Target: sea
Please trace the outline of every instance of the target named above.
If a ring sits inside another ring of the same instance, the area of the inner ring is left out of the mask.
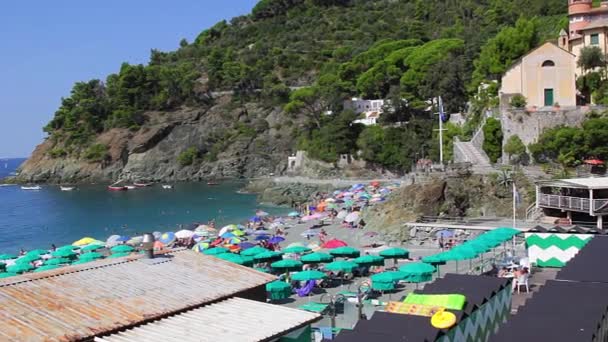
[[[237,193],[244,183],[228,182],[213,186],[202,183],[183,183],[173,184],[173,190],[163,189],[160,184],[122,192],[111,192],[106,189],[106,185],[84,185],[71,192],[61,191],[57,185],[42,185],[42,189],[38,191],[23,190],[18,186],[0,186],[0,253],[14,253],[22,249],[47,249],[53,244],[60,246],[71,243],[83,237],[92,237],[104,241],[112,234],[135,236],[148,232],[158,231],[163,232],[191,228],[194,224],[203,223],[215,220],[217,226],[221,227],[227,224],[244,222],[255,215],[256,210],[263,210],[272,215],[279,215],[288,213],[288,208],[265,206],[258,203],[255,195]]]

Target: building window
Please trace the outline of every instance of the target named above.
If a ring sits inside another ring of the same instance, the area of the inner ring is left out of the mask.
[[[555,65],[555,63],[551,60],[547,60],[542,63],[542,67],[554,67]]]
[[[591,34],[590,37],[591,45],[599,45],[599,34]]]

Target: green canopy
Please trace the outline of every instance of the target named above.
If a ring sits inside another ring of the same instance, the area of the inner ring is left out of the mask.
[[[435,267],[429,264],[423,263],[407,263],[409,264],[402,265],[399,269],[399,271],[404,273],[406,276],[405,280],[409,282],[416,283],[430,281],[434,272],[437,271]]]
[[[51,270],[56,269],[60,267],[59,265],[43,265],[45,266],[41,266],[35,269],[34,272],[35,273]]]
[[[272,261],[281,259],[283,253],[275,251],[270,251],[269,249],[269,251],[261,253],[258,254],[253,257],[256,262]]]
[[[0,278],[6,278],[11,277],[19,275],[15,273],[3,272],[4,273],[0,273]]]
[[[410,252],[405,249],[396,247],[395,248],[391,248],[384,250],[379,253],[379,255],[385,258],[394,259],[405,259],[409,258],[409,253]]]
[[[333,256],[329,254],[324,253],[320,252],[310,253],[312,254],[303,255],[299,260],[305,264],[309,264],[320,263],[330,262],[333,260]]]
[[[260,246],[254,246],[254,247],[241,251],[240,255],[245,256],[250,256],[252,257],[258,254],[264,253],[266,252],[270,252],[270,250],[262,247]]]
[[[72,251],[80,248],[81,247],[70,245],[64,245],[66,246],[62,246],[56,249],[56,251],[65,250],[63,251],[67,250]]]
[[[127,252],[123,252],[121,253],[117,253],[111,254],[111,255],[107,257],[109,258],[113,258],[111,259],[116,258],[125,257],[130,255],[131,254]],[[86,258],[85,260],[87,260]]]
[[[1,263],[0,261],[0,271],[4,271],[6,269],[6,265],[5,263]]]
[[[306,270],[308,271],[303,271],[295,273],[292,277],[292,280],[300,281],[317,280],[323,279],[327,277],[325,273],[319,271],[313,270]]]
[[[99,244],[91,244],[86,246],[81,249],[82,252],[87,252],[96,251],[96,250],[104,248],[106,246]]]
[[[66,258],[54,258],[44,261],[43,265],[55,265],[66,264],[70,264],[70,259]]]
[[[92,262],[96,260],[93,259],[82,259],[75,261],[70,264],[72,265],[76,265]]]
[[[17,258],[17,256],[13,254],[0,254],[0,260],[6,260],[13,259]]]
[[[364,265],[383,266],[384,264],[384,258],[380,257],[381,256],[369,255],[366,255],[362,256],[352,260],[354,262],[360,265]]]
[[[301,269],[303,265],[301,261],[290,259],[284,259],[279,261],[278,261],[271,264],[271,267],[275,269],[286,270],[297,270]]]
[[[268,273],[268,269],[265,268],[255,267],[253,269],[259,272]]]
[[[30,263],[34,261],[36,261],[42,259],[41,255],[33,254],[31,255],[26,255],[22,257],[21,257],[14,262],[17,264]]]
[[[227,253],[229,253],[229,251],[227,248],[221,247],[215,247],[203,251],[203,254],[208,255],[217,255]]]
[[[95,252],[89,252],[80,255],[79,260],[93,260],[100,259],[104,257],[102,254]]]
[[[27,263],[22,263],[24,264],[17,264],[7,267],[7,272],[10,273],[17,273],[19,274],[33,270],[34,268],[33,266]]]
[[[427,256],[422,258],[422,262],[423,262],[436,265],[441,264],[445,264],[445,262],[449,260],[447,252],[441,252],[443,253],[438,253],[433,255]]]
[[[230,253],[222,253],[214,256],[218,258],[224,260],[241,265],[249,265],[253,264],[254,261],[252,257],[241,256],[241,255]]]
[[[391,291],[395,289],[395,287],[394,282],[386,282],[372,281],[372,289],[378,291]]]
[[[291,287],[288,283],[278,280],[277,280],[270,283],[266,284],[266,291],[269,292],[279,292],[289,290],[290,294],[291,292]]]
[[[351,272],[360,266],[356,263],[351,261],[340,260],[325,264],[324,269],[331,271]]]
[[[449,260],[464,260],[471,259],[475,258],[478,254],[479,253],[470,248],[463,247],[459,248],[455,247],[457,248],[453,248],[447,253],[448,255]]]
[[[50,254],[52,255],[50,256],[57,257],[67,257],[65,258],[71,257],[75,257],[76,255],[76,253],[71,250],[67,249],[58,249]]]
[[[111,253],[123,253],[132,252],[134,251],[134,247],[127,245],[118,245],[116,246],[115,246],[110,249]]]
[[[388,272],[384,272],[373,275],[371,277],[372,282],[380,282],[382,283],[393,282],[406,279],[407,277],[408,276],[404,273],[399,271],[386,271]]]
[[[48,254],[49,252],[48,250],[36,249],[32,250],[31,250],[26,253],[26,256],[35,255],[37,256],[42,255]]]
[[[299,246],[295,245],[297,246],[292,246],[287,248],[283,250],[284,253],[295,254],[300,254],[310,252],[311,250],[310,248],[302,246]]]
[[[352,247],[348,246],[343,246],[345,247],[341,247],[333,249],[329,251],[330,254],[336,257],[348,257],[355,258],[360,256],[360,251]]]

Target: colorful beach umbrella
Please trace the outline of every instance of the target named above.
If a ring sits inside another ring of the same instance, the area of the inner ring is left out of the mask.
[[[313,270],[306,270],[308,271],[303,271],[295,273],[292,277],[292,280],[301,281],[318,280],[326,278],[328,276],[324,273],[319,271]]]
[[[384,258],[380,257],[381,256],[369,255],[366,255],[359,257],[352,260],[354,262],[360,265],[371,266],[383,266],[384,264]]]
[[[3,272],[1,273],[0,274],[0,279],[3,278],[13,277],[18,275],[17,273]]]
[[[116,253],[109,256],[107,257],[110,258],[118,258],[125,257],[130,255],[130,253],[126,252],[122,252],[124,253]]]
[[[261,253],[269,252],[270,250],[267,249],[260,246],[256,246],[254,247],[253,247],[241,252],[241,255],[246,256],[254,256]]]
[[[310,253],[312,254],[303,255],[299,260],[305,264],[324,263],[333,261],[333,257],[329,254],[324,253],[320,252]]]
[[[256,244],[249,242],[241,242],[243,243],[239,243],[238,245],[241,250],[244,250],[255,247],[256,245]]]
[[[181,239],[186,239],[190,238],[195,234],[194,231],[183,229],[185,230],[181,230],[175,233],[176,238]]]
[[[277,261],[271,264],[271,267],[275,269],[282,270],[298,270],[302,268],[303,264],[303,263],[297,260],[289,259],[282,259],[284,260]]]
[[[6,271],[8,272],[6,273],[15,273],[19,274],[24,273],[30,271],[34,269],[34,266],[33,266],[28,263],[23,263],[21,264],[15,264],[11,266],[7,267]]]
[[[71,260],[67,258],[63,258],[59,257],[61,258],[54,258],[44,261],[43,265],[57,265],[66,264],[70,264]]]
[[[203,253],[203,252],[210,247],[209,243],[205,242],[200,242],[193,246],[192,250],[199,253]]]
[[[104,248],[105,246],[101,244],[91,244],[86,246],[81,249],[82,252],[90,252],[98,250]]]
[[[347,245],[347,243],[341,240],[337,239],[332,239],[327,241],[320,247],[327,249],[333,249],[341,247],[346,247]]]
[[[257,262],[265,262],[270,261],[281,260],[283,253],[275,251],[269,251],[257,254],[256,254],[253,259]]]
[[[45,266],[41,266],[35,269],[34,272],[35,273],[51,270],[56,269],[60,267],[59,265],[43,265]]]
[[[104,257],[102,254],[95,252],[88,252],[90,253],[85,253],[80,255],[79,258],[79,260],[93,260],[100,259]]]
[[[50,254],[52,255],[50,256],[64,258],[69,258],[77,256],[75,255],[77,254],[73,251],[68,249],[58,249]]]
[[[339,260],[326,264],[323,268],[330,271],[334,271],[351,272],[359,267],[360,266],[356,263],[351,261]]]
[[[236,236],[231,232],[227,232],[219,236],[222,237],[220,238],[227,239],[232,238]]]
[[[127,242],[130,238],[126,236],[116,235],[111,235],[106,241],[106,245],[109,247],[122,243]]]
[[[344,246],[346,247],[341,247],[333,249],[328,252],[332,255],[336,257],[348,257],[355,258],[360,256],[360,251],[354,248],[349,246]]]
[[[90,237],[85,237],[72,243],[73,246],[84,246],[92,243],[98,240],[95,239]]]
[[[267,241],[272,244],[277,244],[281,242],[285,241],[285,238],[280,236],[273,236]]]
[[[266,235],[259,235],[255,237],[255,241],[265,241],[270,239],[270,236]]]
[[[165,245],[169,245],[174,242],[177,238],[176,239],[175,233],[171,232],[166,232],[162,234],[159,240],[159,241]]]
[[[208,255],[217,255],[227,253],[229,253],[229,251],[227,248],[221,247],[213,247],[215,248],[211,248],[204,251],[203,254]]]
[[[238,237],[242,237],[242,236],[246,235],[245,232],[239,229],[235,229],[237,230],[233,230],[232,233],[233,234]]]
[[[311,250],[310,248],[302,246],[295,245],[293,246],[288,247],[282,251],[285,253],[292,254],[300,254],[310,252]]]
[[[131,246],[127,245],[119,245],[111,248],[110,250],[112,253],[112,254],[116,253],[120,253],[131,252],[135,250],[135,248]]]

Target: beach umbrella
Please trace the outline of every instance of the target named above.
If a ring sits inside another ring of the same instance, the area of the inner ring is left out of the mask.
[[[201,253],[208,248],[209,248],[209,243],[204,242],[200,242],[193,246],[192,250],[196,252]]]
[[[50,256],[54,257],[67,258],[71,258],[76,256],[76,254],[74,251],[66,249],[58,249],[50,254],[52,255]]]
[[[227,248],[221,247],[213,247],[215,248],[211,248],[204,251],[203,254],[208,255],[217,255],[227,253],[229,253],[229,251]]]
[[[36,255],[36,256],[48,254],[49,252],[48,250],[36,249],[32,250],[31,250],[26,253],[25,256]]]
[[[155,241],[153,245],[153,249],[156,250],[161,250],[165,248],[163,247],[165,247],[163,243],[159,241]]]
[[[281,260],[282,256],[283,253],[274,251],[269,251],[257,254],[256,254],[253,259],[257,262],[263,262],[270,261]]]
[[[169,245],[175,241],[176,239],[175,233],[171,232],[164,232],[158,240],[165,245]]]
[[[336,217],[339,219],[343,220],[348,214],[349,213],[345,210],[343,210],[339,212]]]
[[[272,244],[277,244],[283,241],[285,241],[285,238],[280,236],[273,236],[267,241]]]
[[[35,269],[34,272],[35,273],[51,270],[56,269],[60,267],[59,265],[43,265],[45,266],[41,266]]]
[[[77,250],[81,247],[70,245],[66,245],[64,246],[59,247],[54,251],[72,251]]]
[[[67,258],[59,257],[61,258],[54,258],[44,261],[43,265],[53,265],[70,264],[71,260]]]
[[[0,254],[0,260],[6,260],[13,259],[17,258],[17,255],[11,254]]]
[[[39,255],[34,254],[32,255],[26,255],[19,258],[15,261],[16,264],[29,263],[42,259],[43,258]]]
[[[126,245],[119,245],[111,248],[110,251],[113,253],[111,254],[118,253],[130,252],[134,251],[134,248],[130,246]]]
[[[129,240],[130,238],[126,236],[116,235],[111,235],[106,241],[106,245],[110,247],[118,244],[123,243]]]
[[[296,217],[300,216],[300,213],[299,213],[295,211],[291,212],[287,215],[290,217]]]
[[[448,255],[449,260],[462,260],[471,259],[475,258],[478,254],[478,252],[472,248],[462,246],[458,246],[458,247],[453,248],[447,253]]]
[[[355,258],[360,256],[360,251],[352,247],[346,246],[345,247],[341,247],[333,249],[329,252],[332,255],[336,257],[348,257]]]
[[[222,253],[224,254],[215,255],[215,257],[224,260],[241,265],[249,265],[253,264],[254,261],[252,257],[241,256],[241,255],[230,253]]]
[[[86,246],[81,249],[82,252],[89,252],[104,248],[106,246],[99,244],[91,244]]]
[[[381,256],[369,255],[366,255],[362,256],[352,260],[354,262],[360,265],[377,266],[383,266],[384,264],[384,258],[380,257]]]
[[[349,213],[344,219],[344,221],[351,223],[356,221],[359,220],[360,213],[358,212],[351,212],[353,213]]]
[[[98,240],[95,239],[90,237],[85,237],[72,243],[72,245],[77,246],[84,246],[92,243]]]
[[[269,269],[258,267],[254,267],[253,269],[259,272],[266,273],[270,272],[267,270]]]
[[[246,256],[254,256],[261,253],[269,252],[270,250],[267,249],[260,246],[256,246],[254,247],[253,247],[241,252],[241,255]]]
[[[300,261],[305,264],[324,263],[333,261],[333,257],[329,254],[324,253],[320,252],[316,252],[311,254],[303,255],[300,259]]]
[[[395,264],[397,263],[397,259],[406,259],[409,257],[409,253],[410,252],[405,249],[396,247],[394,248],[390,248],[382,251],[378,254],[381,256],[388,259],[393,259]]]
[[[327,249],[332,249],[342,247],[346,247],[347,245],[347,243],[341,240],[337,239],[332,239],[327,241],[320,247]]]
[[[257,237],[256,235],[255,241],[264,241],[270,239],[270,236],[266,235],[258,235]]]
[[[1,273],[0,274],[0,279],[2,278],[6,278],[15,276],[19,275],[17,273],[3,272]]]
[[[386,282],[372,281],[372,289],[378,291],[390,291],[395,290],[395,286],[394,282]]]
[[[139,245],[141,244],[143,240],[143,236],[137,236],[133,237],[125,243],[128,245],[135,246],[135,245]]]
[[[284,260],[277,261],[271,264],[271,267],[278,270],[286,270],[284,271],[293,270],[299,270],[301,269],[303,265],[301,261],[290,259],[282,259]]]
[[[233,234],[238,237],[240,237],[246,235],[245,232],[239,229],[235,229],[237,230],[233,230],[232,233]]]
[[[261,218],[257,216],[254,216],[250,218],[249,221],[256,223],[258,223],[262,221],[262,219]]]
[[[122,252],[124,253],[116,253],[109,256],[107,257],[110,258],[118,258],[125,257],[130,255],[130,253],[126,252]]]
[[[439,231],[435,234],[436,238],[450,238],[454,236],[454,231],[448,230],[443,230]]]
[[[311,250],[310,248],[302,246],[300,246],[294,245],[296,246],[291,246],[284,249],[283,251],[284,253],[295,254],[300,254],[310,252]]]
[[[176,238],[181,239],[186,239],[190,238],[195,234],[192,230],[188,230],[184,229],[185,230],[181,230],[175,233]]]
[[[231,232],[227,232],[219,236],[223,239],[228,239],[236,236]]]
[[[103,255],[99,253],[95,252],[88,252],[90,253],[81,254],[79,258],[79,260],[94,260],[103,258]]]
[[[407,276],[406,281],[416,283],[430,281],[432,277],[432,274],[436,271],[435,267],[429,264],[417,262],[418,263],[410,263],[403,265],[399,268],[399,271],[405,273]]]
[[[276,281],[266,284],[266,291],[270,300],[279,300],[288,298],[292,293],[292,289],[290,285],[282,281]]]
[[[224,242],[225,244],[229,244],[236,245],[240,244],[243,240],[239,239],[241,238],[232,237],[232,238],[225,239]]]
[[[342,260],[337,260],[339,261],[334,261],[325,265],[323,268],[330,271],[334,271],[351,272],[360,266],[355,262]]]
[[[353,206],[355,202],[351,199],[344,200],[344,204],[343,202],[344,207],[349,208]],[[348,217],[348,216],[349,215],[345,216]]]
[[[309,270],[305,271],[301,271],[296,273],[292,276],[292,280],[301,281],[318,280],[326,278],[328,276],[324,273],[319,271],[313,270]]]
[[[378,282],[382,283],[395,282],[401,280],[407,279],[407,275],[405,273],[398,271],[387,271],[385,272],[379,273],[371,276],[372,283],[373,282]]]
[[[21,264],[15,264],[11,266],[7,267],[6,271],[9,273],[15,273],[19,274],[24,273],[30,271],[34,269],[34,267],[28,263],[23,263]]]
[[[94,259],[80,259],[82,260],[77,260],[71,263],[71,265],[76,265],[92,262],[96,260]]]
[[[156,231],[152,233],[155,239],[156,240],[160,239],[161,235],[162,237],[162,232]]]
[[[241,250],[244,250],[255,247],[256,245],[256,244],[249,242],[243,242],[239,244],[238,245]]]

